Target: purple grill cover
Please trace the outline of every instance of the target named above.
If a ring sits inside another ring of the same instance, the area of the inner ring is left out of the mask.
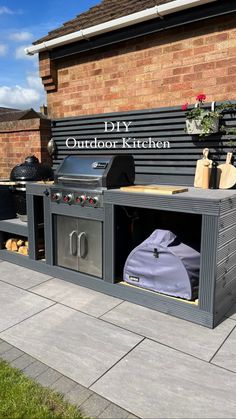
[[[176,237],[171,231],[157,229],[149,237],[131,252],[126,261],[124,269],[124,281],[131,284],[147,289],[172,296],[178,297],[189,300],[193,299],[197,290],[199,280],[200,258],[200,253],[188,246],[182,243],[170,246],[175,241]]]

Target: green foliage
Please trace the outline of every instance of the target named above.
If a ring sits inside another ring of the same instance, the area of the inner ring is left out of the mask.
[[[215,118],[219,118],[219,119],[223,118],[223,114],[227,112],[230,113],[236,113],[236,104],[232,104],[231,102],[227,102],[216,107],[214,111],[209,110],[201,107],[201,103],[196,107],[191,110],[186,112],[186,118],[190,120],[197,120],[201,122],[202,133],[198,136],[203,137],[211,135],[214,131]],[[236,135],[236,128],[231,128],[221,127],[219,131],[229,134]]]
[[[75,406],[72,406],[63,400],[62,396],[48,389],[42,387],[26,377],[18,370],[12,368],[6,363],[0,361],[0,418],[3,419],[82,419],[82,416]]]

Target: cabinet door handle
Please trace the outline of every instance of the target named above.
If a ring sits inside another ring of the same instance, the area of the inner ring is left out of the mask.
[[[77,231],[75,230],[73,231],[69,234],[69,249],[70,255],[75,256],[77,252]]]
[[[79,258],[85,258],[87,254],[87,236],[85,232],[81,232],[78,236],[78,252],[77,254]]]

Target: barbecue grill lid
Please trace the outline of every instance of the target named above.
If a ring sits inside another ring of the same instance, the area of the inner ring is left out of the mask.
[[[134,160],[132,155],[112,155],[108,156],[100,155],[79,155],[77,156],[67,156],[61,164],[55,174],[55,183],[61,183],[69,185],[72,184],[77,183],[90,186],[112,188],[130,185],[134,184],[135,174]]]
[[[48,165],[40,163],[38,159],[34,156],[29,156],[25,158],[25,162],[17,165],[13,168],[10,174],[10,180],[13,181],[35,181],[40,180],[53,179],[53,173],[51,167]]]

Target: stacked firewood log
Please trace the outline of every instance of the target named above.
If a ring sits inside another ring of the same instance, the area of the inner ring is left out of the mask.
[[[19,239],[15,238],[11,238],[7,240],[5,246],[7,250],[13,251],[26,256],[27,254],[28,256],[28,241],[26,241]]]

